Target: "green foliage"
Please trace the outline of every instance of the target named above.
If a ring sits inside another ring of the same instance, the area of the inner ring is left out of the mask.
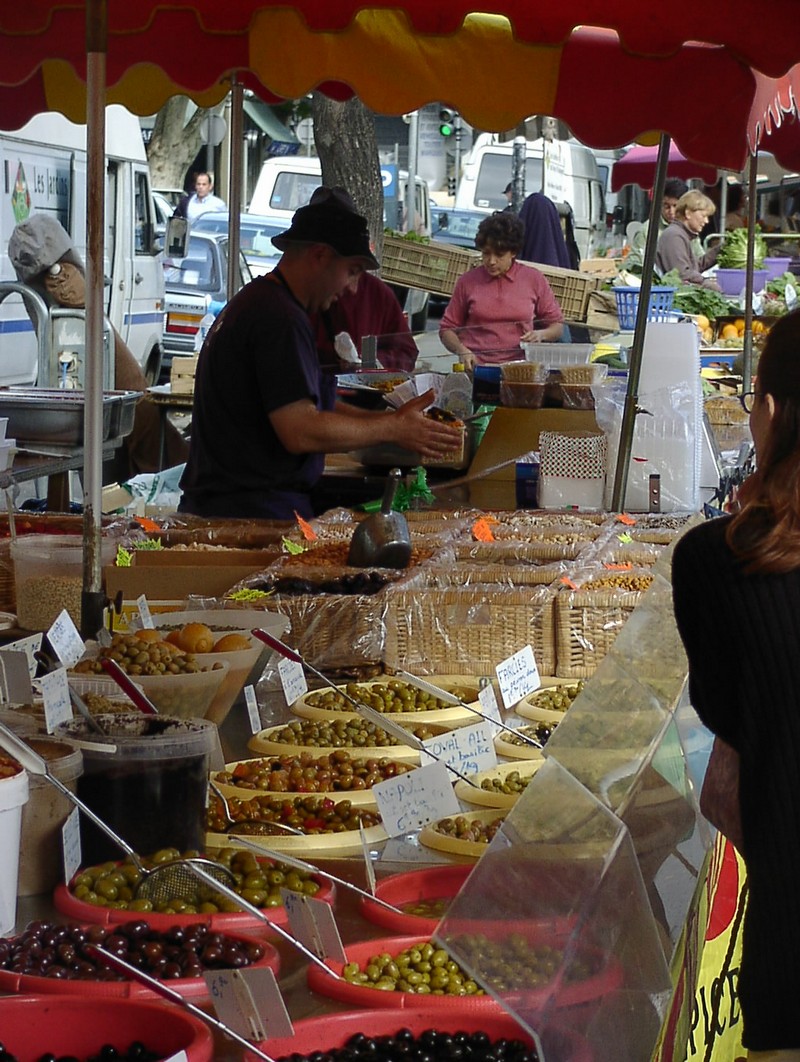
[[[717,265],[723,268],[746,268],[747,262],[748,230],[743,228],[727,232],[717,260]],[[761,235],[761,230],[759,226],[755,226],[754,233],[754,268],[758,269],[762,267],[764,258],[768,253],[766,242]]]

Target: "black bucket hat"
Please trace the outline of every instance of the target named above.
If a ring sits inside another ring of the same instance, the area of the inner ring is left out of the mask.
[[[309,204],[296,211],[289,229],[271,238],[273,243],[281,251],[293,243],[323,243],[331,247],[342,257],[359,259],[365,269],[374,270],[379,269],[379,263],[370,250],[368,226],[365,218],[353,210],[339,190],[321,188],[316,190]]]

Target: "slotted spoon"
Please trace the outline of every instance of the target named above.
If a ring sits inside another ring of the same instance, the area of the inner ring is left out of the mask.
[[[119,847],[132,861],[140,876],[140,880],[135,890],[135,898],[150,900],[154,906],[172,899],[193,900],[197,895],[197,880],[189,864],[197,864],[222,886],[235,885],[235,877],[227,867],[202,857],[189,857],[166,861],[151,869],[145,867],[140,857],[126,841],[122,838],[86,804],[54,775],[50,772],[47,762],[25,742],[0,722],[0,745],[30,773],[46,780],[81,811]]]
[[[306,836],[303,831],[286,823],[249,819],[240,822],[234,819],[226,797],[215,782],[209,780],[209,787],[220,802],[227,820],[228,827],[226,831],[230,836],[238,838],[242,835],[235,832],[232,828],[250,823],[275,827],[278,831],[282,830],[293,835]]]

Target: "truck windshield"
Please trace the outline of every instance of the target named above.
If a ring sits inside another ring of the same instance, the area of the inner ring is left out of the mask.
[[[474,200],[474,206],[484,209],[503,210],[508,204],[504,190],[512,178],[512,158],[510,154],[495,153],[488,151],[483,155],[476,185]],[[525,168],[525,194],[529,195],[534,192],[541,191],[542,185],[542,159],[527,157]]]

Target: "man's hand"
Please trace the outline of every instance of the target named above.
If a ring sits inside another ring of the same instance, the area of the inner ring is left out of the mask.
[[[435,458],[460,448],[463,428],[452,423],[442,422],[426,416],[423,411],[433,402],[435,395],[434,390],[429,390],[401,406],[392,416],[397,430],[394,441],[409,449],[417,450],[423,457]]]

